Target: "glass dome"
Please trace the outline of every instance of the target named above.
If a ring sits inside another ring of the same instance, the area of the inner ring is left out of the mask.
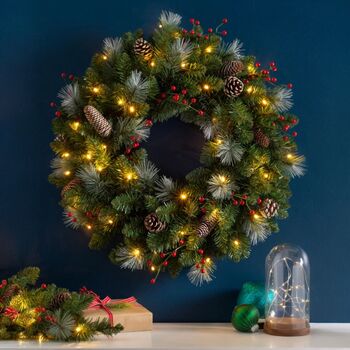
[[[265,311],[265,319],[264,331],[269,334],[290,336],[293,335],[305,335],[309,333],[310,328],[309,324],[310,290],[309,286],[310,274],[310,269],[307,255],[300,247],[289,244],[283,244],[274,247],[267,256],[265,268],[266,270],[266,295],[267,297]]]

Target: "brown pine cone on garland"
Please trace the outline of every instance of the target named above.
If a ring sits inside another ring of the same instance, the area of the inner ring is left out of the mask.
[[[56,294],[51,301],[50,305],[50,309],[55,310],[59,309],[65,301],[71,298],[71,294],[68,292],[61,292],[57,294]]]
[[[150,213],[152,214],[147,215],[144,220],[144,225],[146,229],[150,232],[155,232],[157,233],[163,231],[166,227],[166,223],[163,222],[159,220],[158,216],[154,213]]]
[[[89,122],[99,135],[103,137],[107,137],[111,134],[112,130],[112,124],[94,107],[90,105],[88,105],[84,107],[84,113],[86,117]]]
[[[260,146],[264,148],[268,148],[270,144],[270,140],[268,136],[259,128],[254,131],[254,136],[256,143],[260,145]]]
[[[197,228],[197,235],[200,237],[204,238],[208,236],[213,230],[217,223],[217,217],[215,216],[214,216],[207,218],[203,218],[201,222]]]
[[[268,198],[267,198],[261,203],[260,207],[260,211],[261,215],[268,219],[273,217],[277,215],[278,213],[279,206],[277,202],[272,199]]]
[[[81,180],[79,178],[75,178],[70,181],[62,188],[61,193],[61,197],[63,197],[67,191],[68,191],[72,189],[76,186],[81,183]]]
[[[151,44],[148,42],[143,38],[140,38],[136,40],[134,46],[134,50],[135,54],[141,56],[146,60],[148,60],[152,58],[153,54],[153,50]]]
[[[11,284],[9,285],[8,285],[3,293],[0,298],[0,303],[4,303],[9,299],[11,299],[14,295],[18,293],[20,289],[18,285],[16,284]]]
[[[224,92],[226,96],[231,97],[236,97],[238,96],[243,92],[244,86],[243,82],[241,80],[234,76],[229,76],[225,81]]]
[[[225,62],[220,70],[220,75],[225,78],[230,76],[234,76],[243,71],[244,67],[244,65],[241,61],[237,60],[232,60],[234,61],[229,61]]]

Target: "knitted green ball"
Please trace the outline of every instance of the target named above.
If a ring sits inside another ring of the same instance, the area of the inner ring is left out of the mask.
[[[258,324],[259,316],[259,310],[254,305],[248,304],[243,304],[237,306],[234,308],[231,321],[234,328],[241,332],[256,332],[259,328]]]

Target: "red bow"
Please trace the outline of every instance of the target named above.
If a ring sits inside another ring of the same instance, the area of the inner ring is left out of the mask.
[[[109,308],[108,306],[111,305],[136,302],[136,298],[132,297],[127,298],[125,299],[117,300],[113,300],[108,296],[107,295],[104,299],[100,299],[98,295],[94,294],[94,299],[90,304],[88,308],[91,309],[102,309],[107,313],[110,325],[113,326],[114,322],[113,321],[113,314]]]

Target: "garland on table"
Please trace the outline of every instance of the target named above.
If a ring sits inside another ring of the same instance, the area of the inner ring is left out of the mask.
[[[35,267],[28,267],[6,280],[2,280],[0,287],[0,339],[36,339],[40,342],[47,340],[70,341],[83,341],[92,339],[98,332],[110,336],[118,333],[124,328],[119,324],[114,326],[106,319],[94,321],[87,319],[83,316],[83,312],[94,301],[96,294],[89,292],[84,289],[79,293],[75,292],[71,292],[66,289],[59,288],[53,284],[41,284],[40,288],[35,288],[34,286],[39,276],[40,270]]]
[[[148,269],[153,275],[151,283],[155,282],[160,272],[166,269],[175,276],[185,267],[190,267],[189,278],[195,285],[212,280],[215,258],[228,257],[236,261],[249,257],[250,246],[266,239],[270,233],[279,230],[275,219],[287,217],[290,178],[304,174],[304,157],[298,154],[295,139],[297,132],[289,132],[298,122],[298,118],[287,112],[292,105],[292,84],[277,85],[277,78],[270,75],[278,70],[274,61],[264,70],[254,57],[243,55],[241,42],[237,39],[227,44],[222,39],[228,32],[219,28],[228,22],[225,18],[215,31],[211,28],[204,32],[198,20],[191,19],[192,29],[180,28],[180,16],[170,12],[162,12],[157,28],[150,39],[145,40],[141,31],[126,34],[121,38],[105,39],[101,53],[96,53],[82,80],[70,75],[71,82],[60,93],[61,104],[57,109],[53,127],[56,137],[51,145],[57,156],[52,162],[53,172],[50,176],[51,182],[62,188],[62,202],[65,223],[72,228],[81,228],[90,234],[90,248],[99,249],[110,244],[115,245],[110,254],[110,259],[124,268],[135,269]],[[148,159],[146,151],[140,146],[149,137],[152,125],[174,117],[196,125],[203,131],[206,141],[200,159],[203,166],[192,171],[180,182],[163,175]]]

